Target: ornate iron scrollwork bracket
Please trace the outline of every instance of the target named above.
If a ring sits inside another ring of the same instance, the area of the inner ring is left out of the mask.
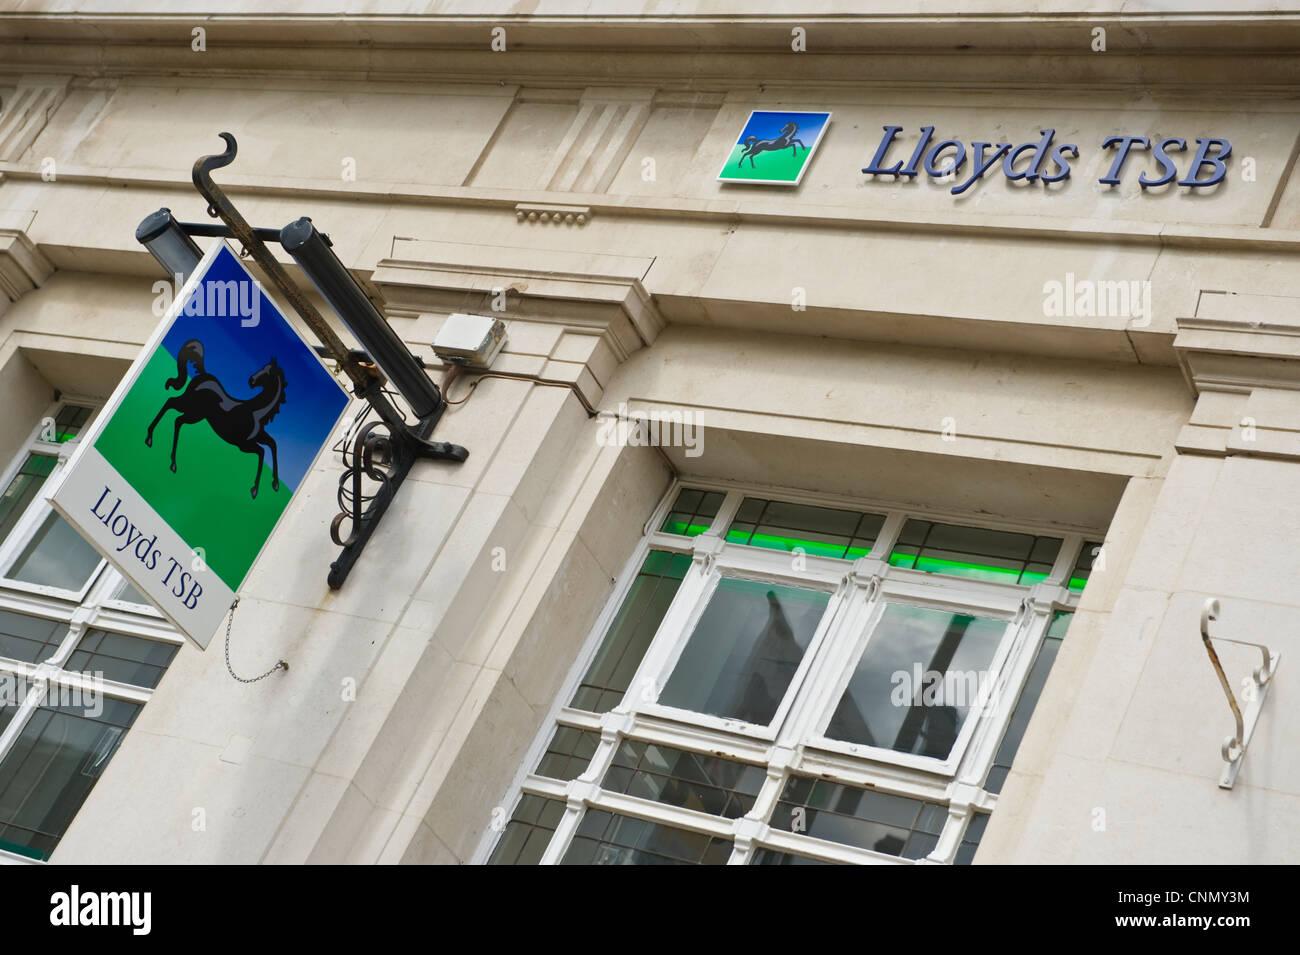
[[[338,499],[340,510],[330,524],[331,540],[344,549],[331,565],[327,580],[331,590],[340,588],[415,462],[422,459],[464,462],[469,454],[464,447],[443,442],[431,442],[426,439],[447,405],[441,404],[436,412],[412,426],[406,423],[375,382],[363,394],[379,414],[379,419],[364,424],[351,439],[351,448],[343,447],[344,472],[339,479]],[[364,477],[378,485],[371,495],[363,492]],[[346,521],[350,532],[344,537],[341,530]]]
[[[236,239],[262,269],[267,279],[299,315],[352,382],[354,394],[368,403],[379,419],[365,425],[355,437],[350,455],[344,446],[345,471],[339,481],[340,514],[331,522],[331,537],[343,550],[329,568],[328,583],[331,589],[340,589],[414,463],[422,458],[463,462],[469,455],[464,447],[427,440],[447,406],[437,386],[426,381],[436,403],[431,411],[411,425],[391,401],[378,368],[364,353],[348,348],[268,249],[266,242],[273,239],[283,244],[284,230],[251,227],[210,174],[232,163],[238,151],[234,135],[222,133],[227,148],[220,154],[201,157],[193,165],[192,176],[195,187],[208,203],[207,212],[225,225],[186,223],[178,224],[189,235],[217,236]],[[362,494],[362,477],[378,483],[378,489],[370,496]],[[350,521],[348,536],[341,536],[344,521]],[[382,316],[375,313],[371,321],[383,322]],[[345,275],[341,262],[336,267]]]

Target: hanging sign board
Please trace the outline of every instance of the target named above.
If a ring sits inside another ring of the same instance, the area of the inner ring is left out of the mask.
[[[349,397],[224,240],[217,241],[175,297],[154,334],[76,451],[51,497],[53,507],[114,564],[128,580],[200,648],[207,648],[258,556],[331,435]]]

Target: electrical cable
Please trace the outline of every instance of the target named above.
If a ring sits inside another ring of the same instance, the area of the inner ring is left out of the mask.
[[[444,400],[450,405],[459,405],[467,401],[480,381],[489,378],[524,381],[549,386],[569,388],[581,403],[589,418],[597,416],[598,412],[577,387],[575,383],[526,375],[497,372],[483,372],[470,383],[469,389],[462,398],[454,399],[450,397],[447,387],[456,376],[452,375],[445,379],[443,392]]]

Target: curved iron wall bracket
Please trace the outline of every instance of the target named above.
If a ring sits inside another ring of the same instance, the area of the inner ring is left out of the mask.
[[[460,463],[468,457],[468,451],[460,446],[442,442],[430,442],[427,438],[445,405],[433,415],[421,420],[413,427],[399,421],[396,425],[383,415],[361,427],[352,442],[352,450],[344,453],[345,470],[340,477],[338,499],[340,510],[333,519],[330,529],[331,540],[344,549],[331,565],[327,581],[332,590],[340,588],[414,463],[421,459],[451,460]],[[362,491],[362,477],[375,481],[379,486],[367,500]],[[341,535],[344,521],[349,523],[348,536]],[[377,381],[371,388],[378,393],[381,387]]]
[[[264,239],[281,240],[282,230],[251,227],[211,175],[212,171],[232,164],[237,154],[237,142],[231,133],[221,132],[226,147],[223,153],[201,157],[193,164],[192,177],[196,189],[208,203],[207,213],[225,224],[178,223],[182,230],[192,236],[215,236],[235,239],[257,263],[271,284],[292,307],[321,342],[326,353],[352,381],[354,395],[367,401],[381,419],[365,427],[357,437],[351,461],[340,481],[340,503],[342,510],[331,525],[331,538],[344,549],[330,567],[328,582],[331,589],[340,589],[410,469],[420,458],[463,462],[469,454],[465,447],[427,440],[447,406],[437,386],[428,381],[434,399],[424,402],[433,409],[411,425],[383,392],[384,378],[367,354],[347,347],[268,249]],[[362,473],[379,483],[379,490],[365,502],[359,490]],[[366,316],[340,315],[347,327],[356,328],[355,322],[384,322],[381,314]],[[350,533],[344,539],[339,531],[344,520],[350,521]],[[344,485],[350,482],[355,494],[344,495]],[[386,434],[377,433],[378,425],[386,429]],[[347,274],[340,262],[335,267]]]
[[[1219,618],[1220,606],[1218,598],[1208,598],[1201,613],[1200,631],[1203,644],[1226,696],[1235,721],[1235,735],[1226,737],[1221,747],[1221,755],[1227,764],[1220,780],[1220,788],[1232,789],[1257,724],[1263,704],[1280,661],[1280,653],[1274,653],[1262,644],[1220,637],[1210,637],[1209,623]],[[1264,663],[1253,671],[1245,695],[1247,705],[1244,715],[1241,709],[1213,645],[1212,640],[1253,647],[1261,652]]]

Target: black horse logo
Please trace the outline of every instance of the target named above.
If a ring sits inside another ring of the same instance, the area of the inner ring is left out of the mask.
[[[747,137],[744,142],[744,149],[737,166],[743,169],[743,162],[748,157],[751,163],[751,168],[755,168],[754,156],[760,153],[768,151],[780,151],[787,147],[792,148],[792,155],[797,157],[798,147],[803,147],[807,152],[807,147],[796,136],[798,129],[797,123],[789,122],[783,128],[780,135],[776,138],[767,140],[759,140],[754,136]]]
[[[168,410],[180,411],[175,423],[170,469],[176,473],[176,455],[179,433],[183,425],[206,420],[221,439],[243,451],[258,456],[257,472],[250,493],[256,499],[264,462],[263,444],[271,450],[273,467],[272,489],[279,490],[277,444],[265,429],[285,401],[286,377],[274,358],[248,378],[248,387],[261,389],[255,396],[242,400],[232,398],[214,375],[204,369],[204,347],[199,339],[191,339],[182,346],[177,357],[177,375],[164,383],[167,389],[178,389],[185,385],[190,363],[194,363],[196,374],[183,393],[167,400],[149,426],[145,444],[152,447],[153,431]]]

